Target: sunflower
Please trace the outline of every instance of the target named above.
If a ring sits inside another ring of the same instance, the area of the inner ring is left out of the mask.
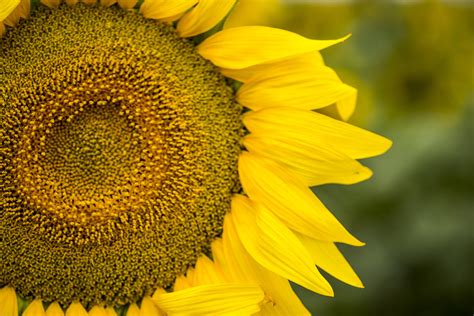
[[[355,108],[356,90],[342,83],[334,71],[325,65],[318,51],[345,40],[312,40],[284,30],[254,26],[219,29],[236,0],[125,0],[77,1],[43,0],[39,3],[22,0],[0,0],[0,25],[3,36],[0,40],[0,132],[2,140],[0,155],[0,315],[94,315],[255,314],[300,315],[309,314],[291,288],[289,280],[325,296],[333,296],[333,289],[316,267],[351,285],[362,288],[361,282],[335,244],[364,245],[349,233],[313,194],[310,187],[329,183],[352,184],[369,178],[372,172],[355,160],[378,155],[389,149],[390,140],[345,123]],[[343,120],[336,120],[317,111],[334,105]]]

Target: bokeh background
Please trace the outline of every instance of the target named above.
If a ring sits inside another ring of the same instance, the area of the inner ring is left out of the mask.
[[[322,51],[328,65],[334,68],[343,80],[359,89],[358,107],[350,122],[389,137],[394,143],[392,149],[383,156],[363,162],[374,170],[374,176],[368,181],[352,186],[331,185],[313,188],[317,194],[350,231],[368,244],[363,248],[340,247],[364,283],[365,289],[352,288],[325,274],[335,289],[335,298],[321,297],[295,285],[304,304],[316,315],[474,315],[473,245],[474,217],[474,103],[473,81],[474,61],[474,1],[387,1],[241,0],[226,27],[251,24],[283,28],[311,38],[331,39],[352,33],[352,37],[344,43]]]

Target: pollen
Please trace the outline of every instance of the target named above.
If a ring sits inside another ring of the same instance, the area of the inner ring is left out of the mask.
[[[229,211],[231,196],[241,191],[238,178],[237,163],[243,129],[240,119],[242,108],[235,102],[232,89],[212,65],[198,55],[192,43],[179,37],[171,25],[145,19],[136,13],[113,8],[80,5],[55,9],[39,8],[30,19],[23,21],[0,40],[0,188],[0,286],[11,285],[25,298],[41,297],[45,302],[58,301],[65,306],[77,300],[87,306],[104,303],[114,306],[138,301],[159,287],[169,288],[176,278],[193,265],[201,254],[209,254],[211,241],[221,235],[224,215]]]

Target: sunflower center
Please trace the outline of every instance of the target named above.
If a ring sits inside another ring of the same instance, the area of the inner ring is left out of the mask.
[[[77,299],[86,305],[104,302],[111,305],[119,305],[137,301],[157,288],[171,286],[175,278],[195,263],[198,256],[209,251],[211,242],[221,234],[224,214],[230,209],[231,196],[240,190],[237,165],[242,127],[240,120],[241,108],[234,100],[232,90],[212,65],[200,57],[191,43],[180,38],[170,25],[145,19],[137,14],[114,8],[77,5],[73,7],[62,6],[53,10],[41,8],[0,40],[0,135],[2,139],[0,157],[0,286],[11,285],[25,298],[40,297],[46,301],[58,301],[65,305]]]
[[[96,106],[82,111],[77,116],[71,114],[68,121],[61,118],[52,127],[49,137],[40,145],[35,154],[44,157],[41,162],[41,169],[36,173],[44,175],[38,179],[38,186],[44,185],[44,181],[46,177],[57,182],[54,186],[50,186],[53,195],[56,191],[64,191],[64,197],[73,198],[86,201],[97,200],[104,197],[113,187],[127,189],[126,183],[131,180],[129,176],[133,173],[134,166],[133,157],[139,156],[138,138],[129,125],[126,119],[121,116],[112,106]],[[48,192],[48,186],[38,190],[42,192]]]

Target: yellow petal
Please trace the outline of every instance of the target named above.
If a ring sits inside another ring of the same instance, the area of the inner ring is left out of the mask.
[[[217,266],[219,266],[221,270],[225,268],[226,263],[225,262],[224,251],[223,246],[223,242],[221,238],[216,238],[218,239],[214,239],[211,245],[212,253],[213,260]]]
[[[204,256],[199,257],[196,263],[194,273],[194,277],[193,284],[196,285],[212,284],[225,283],[224,277],[218,269],[212,260],[207,257],[208,256],[202,255]]]
[[[343,282],[356,287],[363,288],[363,284],[348,262],[340,252],[335,244],[331,242],[320,241],[298,233],[296,233],[297,236],[306,248],[308,249],[312,256],[313,260],[316,265]]]
[[[194,282],[194,275],[195,271],[194,268],[190,267],[186,272],[186,279],[191,287],[195,285]]]
[[[71,6],[75,5],[80,1],[78,0],[64,0],[67,5]]]
[[[343,120],[347,121],[352,115],[353,114],[356,107],[357,99],[357,90],[354,88],[350,87],[349,91],[335,103],[339,114]]]
[[[92,5],[96,3],[96,0],[82,0],[83,3],[88,5]]]
[[[225,76],[244,83],[249,81],[253,77],[269,71],[273,69],[279,65],[284,64],[285,61],[279,61],[275,62],[255,65],[253,66],[241,69],[228,69],[222,68],[221,71]],[[324,66],[324,61],[322,55],[318,52],[312,52],[310,53],[291,57],[292,62],[306,62],[309,58],[313,62]]]
[[[249,196],[253,200],[261,203],[281,219],[289,228],[317,239],[329,241],[337,241],[357,246],[364,245],[350,234],[326,208],[306,185],[306,183],[297,174],[292,174],[284,167],[272,161],[255,154],[244,152],[240,155],[239,162],[239,169],[240,179],[244,190]]]
[[[245,26],[226,29],[215,34],[208,38],[198,46],[198,51],[204,58],[208,59],[218,66],[223,68],[234,69],[240,69],[245,68],[259,64],[271,62],[306,53],[317,51],[345,40],[347,37],[335,40],[311,40],[294,33],[287,31],[268,27],[258,26]]]
[[[238,313],[242,315],[249,315],[259,311],[259,304],[263,299],[264,295],[259,286],[247,284],[230,283],[224,284],[202,285],[175,292],[165,293],[153,299],[161,309],[170,314],[195,314],[197,315]]]
[[[330,285],[318,271],[314,266],[310,255],[294,234],[277,218],[265,208],[252,205],[249,199],[243,196],[234,196],[232,200],[231,214],[237,231],[241,241],[248,253],[259,263],[266,268],[300,285],[320,294],[331,296],[334,294]]]
[[[107,316],[107,312],[105,308],[106,307],[100,306],[94,306],[89,312],[88,316]]]
[[[10,287],[5,287],[1,289],[0,290],[0,315],[5,316],[18,316],[18,307],[16,294],[14,289]]]
[[[17,7],[20,3],[20,0],[3,0],[1,1],[0,10],[0,21],[4,21]]]
[[[199,0],[145,0],[141,6],[140,11],[146,18],[157,19],[162,19],[172,17],[184,12],[196,4]]]
[[[174,291],[178,291],[192,287],[191,286],[191,285],[185,276],[178,276],[175,281],[173,288]]]
[[[140,308],[140,316],[165,316],[165,313],[161,311],[158,307],[153,301],[151,297],[147,296],[145,296],[142,300],[142,302]]]
[[[124,9],[131,9],[136,5],[138,1],[136,0],[119,0],[117,1],[120,7]]]
[[[256,74],[247,81],[237,92],[237,101],[243,105],[253,110],[271,107],[283,106],[310,110],[322,108],[346,99],[354,94],[355,89],[347,85],[343,84],[335,72],[330,68],[323,65],[315,58],[308,58],[302,58],[290,59],[267,67],[266,71],[262,71]]]
[[[20,6],[17,6],[3,21],[3,23],[11,27],[14,27],[19,21],[21,16],[20,12],[21,12]]]
[[[54,8],[59,6],[61,2],[61,0],[41,0],[40,2],[45,5],[51,8]]]
[[[153,293],[152,298],[152,299],[156,299],[159,296],[168,292],[162,288],[159,288]]]
[[[177,26],[177,30],[180,36],[185,37],[191,37],[205,32],[211,29],[225,17],[235,4],[236,0],[200,0],[196,6],[180,20]]]
[[[107,7],[111,6],[117,2],[117,0],[100,0],[100,5],[103,6]]]
[[[95,305],[97,306],[92,307],[88,314],[90,316],[117,316],[117,314],[113,308],[111,307],[106,307]]]
[[[5,27],[4,23],[0,21],[0,37],[2,37],[6,30]]]
[[[349,124],[331,118],[321,114],[310,111],[281,107],[248,112],[243,118],[244,125],[252,132],[257,133],[263,131],[268,132],[273,131],[284,130],[295,135],[301,134],[312,135],[314,139],[321,142],[321,146],[329,146],[350,157],[356,159],[366,158],[382,154],[389,149],[391,145],[391,141],[383,137]],[[300,140],[304,142],[308,139],[305,138]]]
[[[282,129],[277,131],[252,133],[243,139],[243,143],[250,152],[255,153],[278,162],[299,175],[304,179],[307,186],[312,186],[330,183],[351,184],[365,180],[371,176],[372,172],[355,160],[327,146],[322,146],[314,136],[314,134],[300,135],[294,138],[292,133]],[[297,131],[297,133],[305,131]],[[304,143],[301,139],[305,139]]]
[[[105,312],[106,310],[106,316],[117,316],[117,314],[114,308],[110,307],[106,307]]]
[[[140,311],[138,307],[135,303],[131,303],[133,304],[130,304],[127,311],[126,316],[140,316]]]
[[[22,316],[45,316],[46,314],[41,300],[40,299],[36,299],[31,302],[23,313]]]
[[[88,316],[88,314],[84,307],[79,303],[77,302],[75,302],[71,304],[66,311],[66,312],[65,316]]]
[[[20,17],[25,18],[25,19],[29,17],[30,13],[30,0],[21,0],[20,3],[19,8],[18,6]]]
[[[221,72],[226,76],[245,83],[252,82],[250,85],[244,85],[243,89],[240,93],[246,89],[252,89],[256,88],[256,81],[272,81],[264,83],[264,86],[284,84],[287,90],[294,90],[294,93],[312,93],[309,88],[322,89],[329,87],[329,90],[319,91],[309,98],[309,103],[299,103],[295,102],[286,104],[285,106],[291,106],[291,104],[299,108],[311,108],[311,104],[317,103],[315,108],[327,106],[324,103],[330,104],[334,102],[341,118],[345,120],[349,119],[355,109],[357,98],[357,90],[342,83],[337,75],[331,69],[324,66],[324,60],[319,52],[314,52],[307,54],[299,55],[283,61],[258,65],[242,69],[221,69]],[[287,74],[293,74],[293,79],[297,80],[292,89],[288,88],[279,78]],[[308,80],[312,80],[312,84],[304,84],[299,78],[299,73],[302,76],[309,76]],[[263,106],[259,105],[253,105],[257,108]],[[301,90],[302,85],[307,88]],[[328,100],[328,96],[335,100]],[[297,87],[302,91],[296,91]]]
[[[309,315],[309,313],[298,297],[294,292],[288,280],[263,267],[254,260],[248,253],[243,246],[235,229],[235,225],[231,215],[227,214],[224,220],[224,228],[222,240],[213,243],[213,256],[222,268],[225,274],[232,280],[238,282],[245,282],[257,284],[262,288],[265,294],[265,299],[262,305],[262,310],[260,314],[264,315],[268,314],[273,315]]]
[[[48,307],[46,311],[46,316],[64,316],[64,313],[62,309],[58,303],[56,302],[52,302]]]
[[[164,22],[168,22],[170,23],[175,21],[181,18],[184,14],[185,13],[179,13],[179,14],[165,18],[160,19],[160,21]]]

